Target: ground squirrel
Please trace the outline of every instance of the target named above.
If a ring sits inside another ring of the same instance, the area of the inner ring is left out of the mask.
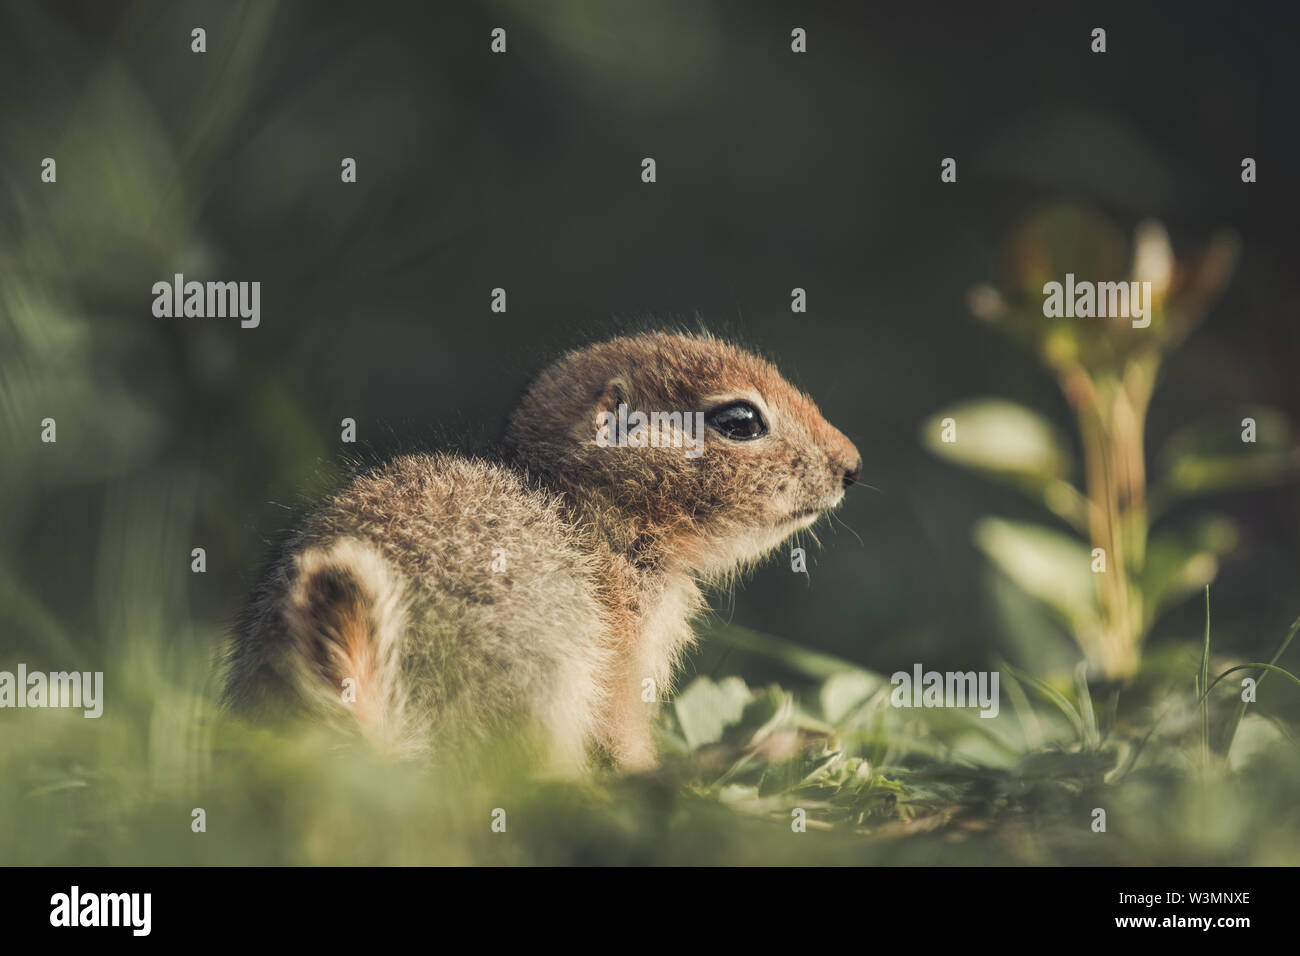
[[[647,686],[657,700],[669,693],[675,664],[693,639],[690,620],[704,607],[701,587],[725,581],[840,504],[862,465],[856,447],[767,361],[716,338],[656,332],[618,338],[568,353],[541,374],[513,414],[497,460],[437,454],[400,457],[356,478],[324,504],[290,539],[251,601],[231,646],[226,701],[252,713],[288,704],[298,711],[347,723],[387,750],[436,753],[441,739],[460,733],[481,735],[526,722],[544,743],[550,766],[579,773],[601,751],[627,770],[654,765]]]

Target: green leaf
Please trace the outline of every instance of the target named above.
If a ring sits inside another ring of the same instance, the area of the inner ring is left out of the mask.
[[[1230,750],[1236,731],[1246,711],[1247,705],[1246,701],[1239,701],[1224,731],[1222,747]],[[1296,618],[1286,636],[1269,662],[1270,667],[1275,666],[1300,630],[1300,618]],[[1267,671],[1261,671],[1256,680],[1256,690],[1266,675]]]
[[[957,464],[982,470],[994,476],[1031,489],[1040,490],[1050,483],[1066,479],[1071,472],[1071,459],[1066,443],[1054,426],[1036,412],[1015,403],[995,398],[970,400],[942,411],[928,419],[922,426],[922,441],[932,452]],[[953,441],[944,441],[943,421],[946,417],[954,420]]]
[[[1300,454],[1285,417],[1276,410],[1264,407],[1244,408],[1230,415],[1220,415],[1181,430],[1169,439],[1156,458],[1161,477],[1153,494],[1153,512],[1177,500],[1198,495],[1281,482],[1296,475]],[[1255,422],[1255,441],[1243,441],[1245,427],[1241,423],[1248,418]]]
[[[1236,524],[1229,518],[1219,515],[1205,515],[1178,529],[1164,531],[1152,537],[1148,547],[1144,566],[1138,578],[1138,583],[1144,598],[1145,623],[1148,627],[1166,608],[1200,591],[1214,580],[1219,568],[1219,559],[1235,550],[1239,536]]]
[[[752,746],[759,743],[778,730],[792,730],[795,726],[795,708],[792,694],[774,684],[762,690],[753,692],[745,704],[739,718],[723,735],[724,742],[733,741],[744,746]]]
[[[1085,544],[1074,538],[1045,527],[993,518],[984,518],[975,527],[974,538],[977,545],[1016,585],[1054,610],[1076,635],[1095,633],[1100,626],[1091,566],[1091,553]]]
[[[848,671],[834,675],[823,684],[820,693],[821,712],[826,721],[836,727],[840,727],[874,694],[887,683],[878,676],[861,671]]]
[[[751,697],[748,687],[739,677],[728,677],[717,684],[707,677],[700,677],[679,694],[674,703],[674,712],[686,741],[691,750],[719,741],[726,728],[739,722]]]
[[[1287,739],[1282,731],[1269,719],[1258,714],[1247,714],[1236,729],[1226,756],[1231,770],[1241,771],[1257,757],[1275,748]]]

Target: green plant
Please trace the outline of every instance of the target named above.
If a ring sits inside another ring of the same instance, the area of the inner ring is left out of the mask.
[[[1082,487],[1074,483],[1071,447],[1046,417],[1004,399],[975,399],[937,413],[923,425],[923,441],[935,454],[1009,483],[1032,496],[1075,532],[987,517],[975,529],[977,545],[1021,590],[1049,607],[1072,634],[1092,667],[1108,678],[1129,678],[1138,668],[1141,644],[1160,612],[1214,580],[1221,557],[1234,549],[1236,526],[1226,517],[1205,514],[1174,528],[1152,529],[1174,504],[1202,494],[1287,478],[1296,471],[1297,451],[1283,416],[1268,408],[1253,408],[1192,426],[1171,436],[1156,458],[1156,479],[1149,481],[1145,436],[1147,413],[1163,360],[1199,323],[1233,271],[1239,245],[1230,235],[1217,236],[1195,259],[1176,260],[1163,227],[1151,221],[1138,226],[1130,254],[1122,234],[1104,219],[1075,205],[1050,205],[1029,218],[1011,238],[1001,286],[979,285],[970,295],[971,310],[1032,350],[1056,379],[1074,413],[1082,459]],[[1151,285],[1144,328],[1127,318],[1049,318],[1044,315],[1045,284],[1062,280],[1068,272],[1086,281],[1127,279]],[[1241,440],[1247,417],[1254,422],[1250,441]],[[956,427],[944,433],[946,418]]]

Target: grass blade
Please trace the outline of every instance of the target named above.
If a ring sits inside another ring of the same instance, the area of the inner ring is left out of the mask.
[[[1205,623],[1203,648],[1198,676],[1196,683],[1196,691],[1201,700],[1201,757],[1203,766],[1208,765],[1210,757],[1209,736],[1209,705],[1208,696],[1209,674],[1210,626],[1209,585],[1205,585]]]
[[[1006,669],[1018,680],[1032,687],[1058,707],[1070,722],[1081,743],[1087,744],[1088,737],[1083,720],[1077,709],[1058,691],[1043,681],[1025,673],[1007,664]]]
[[[1021,685],[1005,660],[998,659],[995,663],[1000,671],[1005,671],[1010,680],[1006,688],[1021,726],[1026,748],[1030,751],[1041,749],[1043,745],[1043,736],[1040,722]]]
[[[1220,745],[1222,753],[1226,753],[1230,748],[1241,720],[1244,715],[1248,705],[1246,701],[1242,700],[1237,705],[1225,728]],[[1270,665],[1275,665],[1285,652],[1300,629],[1300,618],[1296,618],[1285,638],[1269,662]],[[1256,677],[1256,688],[1262,680],[1267,671],[1262,671]]]
[[[1087,745],[1094,750],[1100,744],[1100,735],[1087,678],[1088,665],[1086,661],[1081,661],[1075,670],[1074,675],[1076,692],[1079,702],[1080,720],[1087,734]]]

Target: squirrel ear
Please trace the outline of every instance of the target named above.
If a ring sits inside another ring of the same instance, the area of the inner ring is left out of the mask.
[[[628,388],[624,379],[617,377],[609,380],[596,401],[596,413],[607,412],[615,413],[620,404],[627,404]]]

